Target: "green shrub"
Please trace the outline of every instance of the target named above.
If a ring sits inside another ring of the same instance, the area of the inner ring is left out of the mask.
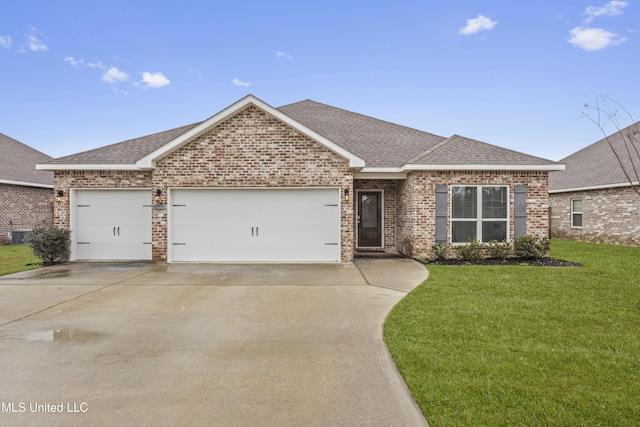
[[[514,245],[514,252],[517,257],[525,259],[539,259],[547,257],[549,252],[549,238],[541,238],[531,235],[523,235],[515,240]]]
[[[447,259],[451,246],[450,244],[439,240],[436,244],[432,245],[431,249],[433,254],[433,260],[438,261],[443,261]]]
[[[35,255],[42,260],[44,264],[52,264],[60,262],[64,262],[68,260],[70,251],[70,231],[61,229],[45,227],[41,227],[33,230],[25,240],[29,244]]]
[[[478,262],[484,259],[483,249],[484,245],[481,243],[474,237],[473,239],[469,239],[469,241],[463,245],[457,248],[457,256],[461,261],[468,262]]]
[[[505,240],[500,242],[496,240],[493,240],[488,243],[488,250],[490,258],[498,260],[502,260],[506,259],[509,254],[511,250],[511,244]]]

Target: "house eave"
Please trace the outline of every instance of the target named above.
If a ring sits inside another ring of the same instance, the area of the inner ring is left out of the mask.
[[[36,164],[36,170],[58,171],[77,170],[83,170],[87,171],[91,170],[120,171],[138,171],[152,169],[150,168],[144,168],[140,167],[135,164]]]
[[[565,164],[529,165],[504,165],[482,164],[406,164],[400,167],[365,167],[359,171],[359,175],[366,174],[404,174],[406,178],[407,173],[413,171],[560,171],[565,169]]]
[[[549,172],[556,171],[561,171],[565,170],[565,164],[500,164],[407,164],[400,168],[403,171],[545,171]]]
[[[584,191],[597,190],[615,188],[620,188],[636,186],[640,185],[640,182],[634,182],[630,183],[628,182],[626,183],[608,184],[577,187],[562,189],[549,190],[549,193],[552,194]]]
[[[6,180],[0,179],[0,184],[14,185],[19,186],[25,186],[29,187],[42,188],[53,189],[54,187],[53,185],[37,183],[8,180]]]

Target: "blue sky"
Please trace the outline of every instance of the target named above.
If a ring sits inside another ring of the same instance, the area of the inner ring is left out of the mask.
[[[506,1],[473,0],[465,1],[279,1],[238,0],[231,2],[195,1],[119,1],[24,0],[2,4],[0,16],[0,132],[55,157],[66,155],[203,120],[250,93],[274,107],[309,99],[445,136],[458,134],[557,161],[602,137],[599,129],[581,115],[585,102],[593,102],[596,94],[608,94],[640,119],[640,55],[640,0]]]

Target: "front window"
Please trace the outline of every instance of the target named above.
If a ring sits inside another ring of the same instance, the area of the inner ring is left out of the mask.
[[[571,226],[575,228],[581,228],[583,221],[583,199],[571,199],[571,214],[572,222]]]
[[[480,242],[499,241],[508,240],[508,186],[453,186],[452,191],[452,243],[464,243],[476,237]]]

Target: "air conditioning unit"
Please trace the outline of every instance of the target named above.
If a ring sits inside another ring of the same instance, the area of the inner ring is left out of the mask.
[[[25,240],[27,236],[31,233],[32,230],[12,230],[11,233],[11,244],[16,245],[25,244]]]

